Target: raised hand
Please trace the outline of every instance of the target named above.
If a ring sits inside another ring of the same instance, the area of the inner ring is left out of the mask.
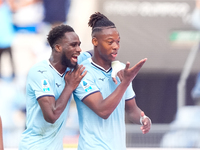
[[[146,62],[147,58],[140,60],[136,65],[131,68],[129,68],[130,64],[130,62],[128,62],[127,61],[126,66],[124,70],[124,76],[122,80],[122,82],[126,82],[128,84],[135,78],[141,68],[145,62]]]
[[[70,86],[74,91],[79,84],[83,77],[86,75],[87,71],[84,71],[85,67],[82,66],[84,65],[78,65],[78,67],[72,71],[73,70],[68,71],[65,76],[65,78],[66,86]]]
[[[151,127],[151,122],[150,118],[145,115],[143,111],[141,111],[141,122],[142,124],[141,129],[143,133],[144,134],[148,133]]]
[[[117,72],[117,75],[119,78],[121,82],[124,76],[124,69],[121,70]],[[113,78],[113,80],[115,83],[116,85],[117,83],[117,82],[116,78]]]

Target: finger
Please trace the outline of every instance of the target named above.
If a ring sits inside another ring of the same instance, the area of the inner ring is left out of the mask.
[[[85,70],[81,75],[81,79],[87,74],[87,70]]]
[[[119,77],[119,78],[122,83],[123,76],[121,74],[117,76]]]
[[[143,126],[144,125],[146,125],[145,120],[144,122],[144,117],[145,115],[143,111],[141,111],[141,117]]]
[[[150,128],[145,128],[147,129],[143,129],[143,134],[145,134],[149,132],[150,130]]]
[[[144,124],[145,127],[147,124],[147,122],[145,120],[143,124]]]
[[[141,117],[144,117],[145,115],[143,111],[141,111]]]
[[[113,80],[116,85],[117,83],[117,81],[115,77],[112,77]]]
[[[147,58],[145,58],[141,60],[133,67],[136,67],[141,68],[143,65],[147,60]]]
[[[83,67],[79,70],[79,74],[82,74],[85,69],[85,67],[81,66]]]
[[[130,71],[134,73],[135,77],[134,75],[133,80],[138,73],[141,68],[145,62],[146,62],[147,58],[144,59],[140,60],[137,64],[130,69]]]
[[[70,69],[67,73],[68,73],[69,76],[74,70]]]
[[[127,62],[126,65],[125,70],[129,70],[128,69],[130,65],[130,62]]]
[[[143,133],[144,134],[146,130],[142,127],[141,126],[141,130]]]
[[[77,69],[75,70],[80,71],[82,69],[83,65],[78,65]]]
[[[69,73],[69,72],[68,70],[65,75],[66,77]]]
[[[143,133],[144,134],[148,133],[150,129],[149,127],[145,128],[142,128],[141,126],[141,130]]]
[[[122,81],[123,77],[124,70],[120,70],[117,74],[118,78],[119,76],[120,81]]]
[[[144,134],[148,133],[150,131],[148,130],[144,130],[143,133]]]
[[[76,65],[75,69],[74,67],[73,70],[74,72],[78,70],[80,66],[81,65]]]
[[[76,74],[81,75],[85,68],[83,65],[79,65],[75,71],[74,69],[74,73],[78,73]]]

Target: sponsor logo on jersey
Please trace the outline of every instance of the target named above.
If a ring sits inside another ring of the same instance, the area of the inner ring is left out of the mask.
[[[47,71],[45,70],[39,70],[37,71],[43,74],[43,73]]]
[[[104,81],[105,78],[99,78],[99,80]]]
[[[62,85],[61,84],[56,83],[56,85],[58,88]]]
[[[42,81],[41,79],[42,87],[43,91],[45,92],[49,92],[50,91],[50,87],[49,83],[47,79],[43,79]]]
[[[81,82],[82,86],[86,92],[90,91],[92,88],[90,85],[87,80],[84,80]]]

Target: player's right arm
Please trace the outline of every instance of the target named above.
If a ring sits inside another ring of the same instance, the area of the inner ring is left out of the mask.
[[[86,70],[83,74],[83,72],[85,68],[81,64],[77,69],[72,71],[68,71],[65,76],[65,86],[60,96],[56,101],[54,96],[45,96],[38,99],[38,102],[42,110],[43,114],[45,120],[50,123],[54,123],[60,116],[61,114],[64,110],[70,98],[72,93],[76,88],[79,84],[81,80],[85,75],[87,72]]]
[[[101,92],[95,92],[91,94],[90,94],[83,99],[83,103],[84,103],[91,109],[99,116],[104,119],[107,119],[117,106],[125,92],[127,88],[132,81],[138,73],[140,69],[146,61],[148,59],[143,59],[134,66],[131,68],[129,68],[130,64],[129,61],[126,65],[126,67],[124,70],[124,77],[119,85],[115,90],[115,91],[110,94],[107,98],[103,99]]]

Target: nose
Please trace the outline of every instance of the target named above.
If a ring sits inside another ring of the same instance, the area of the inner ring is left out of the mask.
[[[82,51],[79,45],[78,47],[77,45],[76,50],[76,51],[81,52]]]
[[[113,42],[113,49],[118,50],[119,48],[119,43],[117,42]]]

